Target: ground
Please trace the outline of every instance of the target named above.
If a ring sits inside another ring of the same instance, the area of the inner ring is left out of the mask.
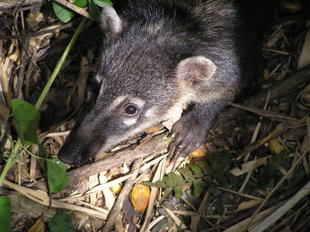
[[[107,231],[132,231],[146,227],[154,231],[310,231],[309,196],[309,144],[310,120],[308,115],[310,90],[309,84],[310,68],[309,52],[310,44],[309,18],[305,12],[310,11],[306,1],[283,1],[277,12],[274,23],[264,36],[262,50],[265,72],[264,79],[258,80],[256,94],[242,96],[220,114],[203,146],[186,159],[179,159],[177,163],[170,163],[165,159],[170,138],[163,127],[153,128],[140,137],[127,142],[108,154],[102,154],[80,167],[67,166],[67,176],[71,179],[60,193],[48,193],[47,179],[52,175],[45,171],[49,162],[35,157],[56,157],[76,119],[79,111],[83,106],[87,83],[95,74],[101,47],[101,37],[96,23],[88,20],[39,109],[41,120],[36,130],[42,149],[37,144],[19,150],[14,159],[15,163],[5,176],[0,194],[8,196],[11,201],[11,231],[41,231],[48,230]],[[0,166],[2,174],[18,140],[15,121],[9,116],[12,107],[11,99],[18,98],[35,105],[56,65],[81,21],[81,16],[76,15],[69,23],[61,23],[47,5],[42,5],[40,1],[32,2],[39,5],[17,5],[12,6],[0,5],[0,78],[1,155]],[[144,185],[132,190],[135,183],[144,183]]]

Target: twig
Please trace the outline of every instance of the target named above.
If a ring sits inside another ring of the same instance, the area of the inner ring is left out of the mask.
[[[134,163],[132,169],[135,170],[135,174],[125,182],[124,186],[118,198],[113,207],[109,213],[108,217],[104,226],[103,230],[101,231],[106,232],[112,231],[112,227],[113,227],[117,217],[119,214],[123,206],[125,198],[127,197],[129,192],[133,185],[136,179],[139,172],[142,161],[142,158],[139,159],[134,161]]]
[[[50,198],[46,192],[40,190],[36,190],[22,186],[19,185],[6,180],[5,181],[4,179],[3,184],[12,189],[13,189],[18,192],[22,195],[42,205],[49,206],[55,208],[67,209],[69,210],[83,212],[95,217],[101,218],[102,219],[106,219],[107,215],[107,214],[106,210],[102,210],[100,211],[87,208],[80,206],[74,205],[67,203],[59,201],[60,200],[50,199]]]
[[[209,189],[205,194],[202,201],[199,206],[199,208],[197,214],[197,215],[192,216],[191,223],[191,228],[193,232],[197,232],[198,230],[199,222],[203,214],[207,201],[209,197]],[[209,223],[214,229],[215,225],[213,223],[206,218],[205,218],[208,224]]]
[[[84,11],[84,9],[77,6],[65,0],[55,0],[55,2],[57,2],[66,7],[85,17],[89,19],[90,19],[94,20],[93,19],[85,9]]]
[[[166,152],[170,140],[164,139],[162,134],[156,136],[139,148],[140,149],[134,150],[128,149],[116,152],[116,153],[106,157],[93,163],[87,164],[80,167],[67,172],[67,176],[72,179],[67,183],[63,192],[68,191],[71,189],[76,189],[76,184],[80,179],[88,177],[99,173],[106,170],[110,170],[111,168],[120,166],[125,163],[129,165],[135,160],[139,158],[143,158],[152,155]],[[35,184],[37,188],[44,190],[46,189],[43,179]]]
[[[68,177],[75,178],[84,178],[98,173],[121,165],[125,162],[128,164],[132,162],[138,158],[143,158],[155,153],[160,153],[166,151],[167,147],[168,147],[169,141],[163,141],[163,135],[156,136],[150,141],[146,143],[137,150],[126,150],[118,152],[103,159],[91,164],[87,164],[80,167],[69,172],[68,173]]]
[[[87,21],[85,18],[83,18],[75,33],[74,34],[60,59],[57,64],[54,70],[44,88],[40,96],[35,105],[35,108],[38,110],[41,105],[47,94],[59,71],[63,64],[66,59],[66,58],[74,44],[79,35]]]
[[[72,27],[75,23],[76,25],[76,21],[71,21],[73,22],[65,23],[67,24],[57,23],[56,24],[46,27],[48,28],[42,29],[36,32],[31,32],[33,31],[23,34],[20,35],[23,37],[34,37],[50,33],[54,33],[55,31],[60,30],[66,29]],[[0,40],[18,39],[19,37],[20,36],[14,35],[0,35]]]
[[[262,124],[261,121],[263,118],[261,115],[257,124],[253,136],[252,134],[251,142],[249,143],[253,144],[257,139],[258,135],[258,133]],[[244,180],[242,185],[239,190],[239,192],[243,192],[249,180],[252,175],[252,170],[250,170],[247,174],[245,180]],[[268,93],[267,99],[265,105],[263,109],[265,111],[267,107],[269,101],[270,95],[270,93]],[[247,161],[251,153],[249,151],[245,157],[244,161]],[[258,159],[257,158],[255,155],[254,160]]]
[[[145,214],[144,221],[139,231],[140,232],[150,231],[153,225],[151,225],[150,221],[152,217],[152,213],[154,209],[155,202],[157,199],[158,194],[161,195],[160,189],[153,186],[152,185],[148,205]],[[163,176],[166,159],[162,160],[161,160],[159,164],[152,180],[153,183],[159,180],[162,180],[162,176]]]
[[[3,10],[9,9],[17,6],[19,7],[29,5],[42,4],[43,2],[43,0],[9,0],[11,1],[5,0],[0,0],[0,11]]]
[[[258,108],[250,107],[239,104],[234,103],[230,103],[231,106],[244,110],[254,113],[258,115],[260,115],[264,117],[268,117],[271,118],[276,121],[298,121],[298,119],[291,117],[278,113],[270,111],[264,110]]]
[[[298,202],[302,199],[309,194],[310,190],[310,181],[301,189],[291,198],[283,205],[278,209],[274,212],[267,218],[258,225],[248,231],[252,232],[260,232],[265,230],[266,229],[280,218],[291,208]]]
[[[27,35],[23,40],[22,45],[21,63],[18,78],[15,89],[14,94],[14,95],[17,99],[19,96],[20,91],[21,91],[24,80],[25,69],[28,62],[28,52],[27,52],[29,45],[29,38]]]
[[[35,109],[39,109],[42,103],[58,73],[68,54],[75,42],[83,28],[87,20],[87,19],[84,18],[81,22],[79,26],[71,39],[69,44],[58,62],[57,65],[54,70],[44,88],[40,96],[35,105]],[[21,137],[19,137],[16,142],[8,159],[5,165],[3,170],[0,175],[0,188],[2,185],[2,183],[8,171],[12,166],[15,162],[17,157],[18,151],[22,144],[22,142]]]
[[[309,145],[308,147],[298,159],[292,166],[285,176],[283,176],[283,177],[277,184],[263,201],[254,213],[251,218],[246,224],[243,228],[242,232],[243,231],[245,231],[248,229],[249,225],[267,202],[270,198],[282,185],[287,178],[292,174],[296,167],[303,159],[308,152],[310,147]]]
[[[288,129],[292,127],[294,125],[301,125],[301,124],[303,120],[300,121],[293,124],[291,124],[284,122],[277,125],[275,129],[266,136],[267,137],[262,138],[255,143],[248,146],[244,148],[243,152],[237,157],[237,160],[239,160],[248,153],[253,151],[263,145],[267,142],[273,138],[282,134]]]
[[[270,92],[270,100],[275,99],[287,95],[293,91],[296,91],[296,88],[301,88],[309,82],[310,70],[310,65],[309,65],[295,72],[284,79],[274,84],[269,88],[265,90],[258,93],[244,101],[242,104],[248,106],[253,106],[257,107],[265,103],[269,92]],[[223,124],[229,121],[233,118],[238,118],[243,112],[235,108],[230,108],[224,112],[220,114],[216,124]]]

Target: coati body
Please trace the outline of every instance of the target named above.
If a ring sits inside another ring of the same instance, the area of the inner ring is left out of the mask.
[[[168,119],[174,111],[186,109],[181,117],[173,126],[172,130],[174,139],[170,146],[171,152],[177,155],[186,155],[203,144],[214,119],[218,114],[238,92],[242,78],[246,75],[251,76],[258,72],[257,47],[250,47],[252,42],[247,35],[242,34],[243,27],[232,1],[222,0],[197,1],[193,0],[130,0],[127,8],[118,14],[109,6],[105,7],[102,14],[102,27],[106,36],[104,42],[99,69],[96,76],[97,88],[95,101],[88,106],[67,139],[59,154],[59,159],[66,163],[79,163],[100,152],[107,151],[120,143],[154,125]]]

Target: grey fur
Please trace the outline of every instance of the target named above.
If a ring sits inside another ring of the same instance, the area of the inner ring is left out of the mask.
[[[98,86],[102,85],[93,107],[90,107],[74,128],[59,154],[59,159],[67,163],[77,163],[83,161],[99,152],[106,151],[123,141],[149,127],[166,119],[168,111],[174,108],[187,106],[187,110],[179,121],[175,123],[172,129],[176,139],[171,145],[171,152],[177,155],[187,155],[203,143],[215,117],[234,97],[239,90],[239,83],[243,75],[253,75],[242,69],[245,65],[249,71],[256,62],[255,52],[248,51],[247,42],[248,38],[240,36],[238,18],[237,13],[231,1],[225,0],[194,1],[164,0],[132,0],[127,8],[116,17],[110,10],[108,15],[103,11],[103,24],[106,31],[106,36],[99,69],[97,74]],[[139,110],[135,116],[126,115],[126,107],[134,105]],[[198,67],[182,65],[182,61],[186,60]],[[195,57],[200,57],[196,63]],[[187,71],[191,75],[184,75]]]

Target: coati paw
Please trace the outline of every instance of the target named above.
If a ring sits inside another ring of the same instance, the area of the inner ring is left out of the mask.
[[[207,133],[206,127],[200,125],[195,117],[185,117],[191,115],[186,115],[184,116],[172,126],[172,136],[173,140],[171,142],[169,146],[169,154],[170,152],[169,159],[174,160],[179,157],[188,155],[199,147],[205,142],[205,138]]]

